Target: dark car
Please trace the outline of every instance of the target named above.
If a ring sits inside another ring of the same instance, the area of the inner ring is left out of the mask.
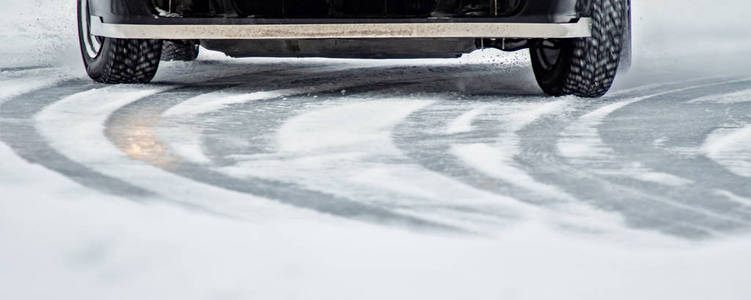
[[[603,96],[611,86],[620,64],[622,69],[630,60],[631,34],[630,0],[275,0],[78,0],[79,38],[86,71],[93,80],[105,83],[148,83],[155,74],[160,60],[192,60],[197,57],[199,46],[220,51],[234,57],[263,56],[379,58],[456,57],[476,49],[492,47],[508,51],[530,48],[532,65],[539,85],[549,95]]]

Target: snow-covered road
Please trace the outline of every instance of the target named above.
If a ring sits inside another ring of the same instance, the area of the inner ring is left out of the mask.
[[[703,238],[730,235],[747,230],[751,222],[750,146],[748,132],[751,121],[751,78],[729,75],[621,88],[601,99],[551,98],[540,95],[527,67],[524,54],[502,54],[486,50],[458,60],[376,61],[316,60],[253,60],[245,62],[206,59],[195,63],[168,63],[154,84],[141,86],[106,86],[58,75],[43,81],[33,77],[58,70],[16,69],[2,73],[4,85],[11,87],[0,106],[1,140],[20,157],[63,175],[93,191],[137,200],[163,201],[242,218],[253,218],[237,208],[248,198],[379,225],[492,234],[529,213],[543,213],[573,224],[581,214],[619,221],[576,225],[599,231],[603,227],[656,232],[686,238]],[[477,63],[496,54],[502,58],[494,63]]]
[[[30,32],[0,29],[4,62],[0,70],[0,299],[424,299],[750,299],[748,278],[751,219],[751,71],[751,34],[744,40],[735,32],[711,35],[698,42],[666,34],[677,19],[654,19],[648,9],[666,9],[662,3],[636,5],[635,12],[647,26],[636,24],[635,64],[630,73],[620,75],[612,92],[599,100],[543,96],[533,80],[526,52],[479,51],[457,59],[393,60],[288,59],[232,59],[207,51],[194,63],[164,63],[152,85],[98,85],[85,78],[68,44],[55,42],[52,32],[70,24]],[[27,51],[35,38],[42,38],[41,50]],[[707,28],[689,27],[684,36],[705,32]],[[683,9],[684,16],[708,8]]]

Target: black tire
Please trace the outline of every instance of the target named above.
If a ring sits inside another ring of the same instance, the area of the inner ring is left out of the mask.
[[[626,24],[628,20],[627,0],[586,0],[581,3],[590,3],[584,14],[592,18],[592,37],[586,38],[551,40],[537,40],[532,43],[530,50],[533,69],[538,83],[544,92],[552,96],[573,95],[584,97],[601,97],[610,89],[615,78],[623,48]]]
[[[196,41],[182,40],[166,40],[163,44],[161,56],[161,61],[193,61],[198,58],[199,52],[199,45]]]
[[[86,71],[90,78],[98,82],[114,84],[127,83],[147,83],[151,81],[157,72],[162,46],[162,40],[119,39],[111,38],[95,37],[90,34],[90,20],[87,0],[78,0],[78,23],[79,43]]]

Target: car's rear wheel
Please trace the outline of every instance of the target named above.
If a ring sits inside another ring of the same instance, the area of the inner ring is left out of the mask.
[[[91,19],[87,0],[78,0],[78,24],[79,42],[84,63],[87,73],[94,81],[105,83],[146,83],[152,80],[157,70],[161,54],[162,44],[161,40],[120,39],[99,37],[91,34]]]
[[[197,41],[187,40],[165,40],[163,44],[161,56],[161,61],[192,61],[196,60],[199,54],[199,44]]]
[[[587,38],[551,40],[537,40],[532,43],[530,50],[533,69],[538,83],[545,93],[556,96],[567,95],[571,94],[582,97],[599,97],[605,94],[611,87],[616,75],[622,51],[624,32],[628,19],[627,0],[589,0],[591,6],[587,11],[592,20],[592,36]]]

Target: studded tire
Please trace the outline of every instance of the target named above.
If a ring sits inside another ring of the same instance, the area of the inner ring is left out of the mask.
[[[151,81],[157,72],[161,54],[162,46],[162,40],[124,39],[107,38],[92,36],[90,32],[90,18],[88,12],[88,0],[78,0],[78,24],[79,42],[86,71],[90,78],[98,82],[111,84],[132,83],[147,83]],[[96,47],[90,46],[96,43]]]
[[[199,52],[199,45],[196,41],[182,40],[166,40],[163,44],[161,56],[161,61],[193,61],[198,58]]]
[[[549,40],[540,40],[533,42],[530,48],[532,64],[536,79],[545,93],[555,96],[572,95],[583,97],[601,97],[610,89],[615,78],[622,52],[624,43],[625,32],[629,19],[629,0],[585,0],[580,2],[589,3],[588,7],[582,8],[584,14],[592,18],[592,36],[588,38]]]

